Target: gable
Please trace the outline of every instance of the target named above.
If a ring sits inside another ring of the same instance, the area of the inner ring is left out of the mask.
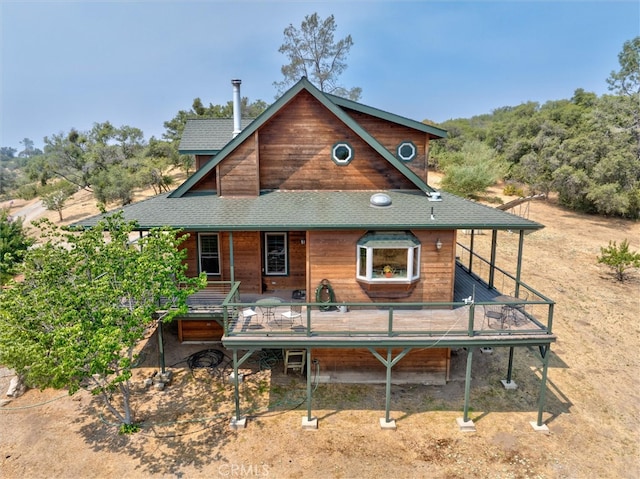
[[[426,184],[426,176],[422,178],[396,157],[342,109],[329,100],[327,96],[303,78],[222,149],[211,161],[193,175],[171,194],[172,197],[180,197],[186,194],[210,172],[234,153],[239,146],[246,141],[253,141],[255,145],[255,159],[260,175],[266,174],[261,165],[262,152],[266,144],[261,138],[263,127],[278,116],[285,115],[288,108],[297,104],[293,100],[300,95],[313,97],[324,110],[333,116],[331,123],[350,131],[349,137],[368,146],[366,153],[370,158],[377,154],[384,165],[384,169],[374,164],[369,173],[374,181],[391,182],[396,185],[397,173],[404,178],[400,181],[405,184],[410,183],[412,187],[427,192],[434,191]],[[298,122],[283,125],[282,135],[290,134],[293,130],[308,133],[306,128],[313,123],[314,117],[308,114]],[[333,143],[328,145],[322,142],[325,137],[318,137],[319,133],[332,133],[328,131],[310,129],[316,133],[314,146],[322,145],[331,149]],[[277,179],[261,178],[260,177],[260,188],[270,183],[279,183]],[[219,177],[219,184],[223,185],[224,179]],[[288,167],[286,162],[279,167]]]
[[[259,160],[260,190],[314,190],[415,189],[414,185],[397,169],[389,167],[388,162],[377,153],[371,146],[327,109],[312,95],[304,90],[290,101],[288,105],[261,128],[259,132],[260,155]],[[353,150],[353,159],[347,165],[339,165],[332,160],[332,148],[337,143],[347,143]]]

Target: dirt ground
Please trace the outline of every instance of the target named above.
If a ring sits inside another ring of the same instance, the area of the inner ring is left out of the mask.
[[[206,344],[178,345],[174,326],[167,331],[166,365],[175,374],[172,384],[162,391],[143,387],[143,381],[158,370],[157,338],[153,334],[146,343],[136,375],[135,411],[143,429],[135,435],[121,436],[101,406],[85,391],[70,397],[60,390],[30,391],[0,408],[0,478],[120,478],[289,477],[318,478],[428,477],[441,478],[484,477],[501,478],[640,478],[640,396],[637,382],[640,377],[640,274],[627,283],[616,283],[604,266],[597,264],[596,257],[609,240],[629,239],[632,250],[640,250],[640,223],[577,214],[563,209],[550,200],[531,202],[527,208],[513,211],[546,225],[545,229],[525,236],[523,281],[557,301],[553,325],[559,341],[552,345],[544,419],[551,434],[536,433],[528,422],[536,420],[541,372],[536,350],[516,349],[513,378],[519,389],[506,392],[499,381],[506,375],[508,350],[497,349],[491,354],[474,354],[470,405],[477,432],[460,433],[455,419],[462,416],[466,354],[453,354],[451,381],[445,386],[404,385],[392,387],[391,417],[397,421],[397,431],[381,430],[378,419],[384,416],[385,386],[319,385],[313,394],[312,413],[320,422],[317,430],[302,430],[301,421],[306,414],[304,378],[295,372],[285,376],[277,352],[253,356],[243,369],[247,377],[241,389],[241,409],[248,419],[246,430],[232,431],[228,424],[233,413],[233,387],[229,384],[230,360],[228,352],[217,367],[189,369],[189,359],[194,353],[221,346]],[[499,234],[498,263],[513,272],[518,235]],[[0,399],[4,399],[11,373],[0,369]],[[486,247],[491,236],[477,236],[476,247]],[[71,207],[64,219],[76,220],[82,214]],[[46,212],[54,221],[58,213]]]

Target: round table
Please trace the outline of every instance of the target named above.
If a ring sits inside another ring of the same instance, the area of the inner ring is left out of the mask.
[[[280,305],[284,301],[278,297],[268,297],[266,298],[262,298],[256,301],[256,305],[259,307],[262,314],[262,318],[268,322],[271,320],[275,319],[275,308]]]

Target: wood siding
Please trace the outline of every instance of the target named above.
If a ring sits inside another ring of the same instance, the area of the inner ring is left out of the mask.
[[[259,168],[261,189],[318,190],[348,190],[371,189],[415,189],[415,186],[348,128],[307,92],[302,92],[260,129],[260,160]],[[331,152],[333,145],[338,142],[347,142],[352,146],[354,158],[351,163],[345,166],[336,165],[331,159]]]
[[[258,134],[256,133],[239,146],[236,150],[217,166],[218,182],[218,195],[223,196],[257,196],[259,192],[258,163],[257,149],[258,141]]]
[[[429,135],[405,126],[387,122],[373,116],[351,110],[344,110],[384,146],[392,155],[397,157],[397,147],[403,142],[410,141],[416,146],[416,157],[404,163],[418,176],[427,183],[428,174]]]
[[[217,189],[217,185],[216,172],[214,168],[213,170],[203,177],[197,184],[192,187],[192,191],[213,191]],[[213,158],[213,155],[195,155],[196,169],[197,171],[206,163]]]
[[[331,380],[341,379],[346,380],[357,378],[363,382],[384,382],[387,368],[367,349],[333,348],[313,349],[311,353],[312,360],[319,360],[319,376],[329,376]],[[446,348],[414,348],[392,368],[392,378],[410,378],[420,380],[420,374],[425,382],[434,382],[443,383],[448,379],[450,359],[450,350]],[[383,349],[375,349],[383,358],[387,359],[387,351]],[[392,349],[392,357],[395,358],[403,349]]]
[[[306,232],[290,232],[288,235],[288,265],[289,267],[287,275],[275,275],[263,276],[264,292],[279,290],[288,290],[305,289],[306,285]]]
[[[345,232],[328,232],[314,231],[308,233],[309,257],[309,295],[315,299],[315,290],[323,279],[328,279],[335,292],[337,301],[368,302],[386,302],[391,300],[383,298],[370,298],[356,280],[356,242],[367,232],[363,231]],[[404,298],[394,298],[393,301],[414,302],[448,302],[453,301],[455,254],[454,242],[456,237],[453,231],[412,231],[421,243],[421,270],[420,279],[410,295]],[[440,251],[436,250],[435,244],[438,237],[443,245]]]
[[[224,331],[223,327],[214,319],[200,320],[192,320],[178,319],[178,338],[180,342],[187,341],[221,341]]]

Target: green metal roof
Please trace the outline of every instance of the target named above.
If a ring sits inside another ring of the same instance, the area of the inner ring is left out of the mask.
[[[233,137],[233,118],[196,118],[187,120],[179,147],[179,154],[217,154]],[[244,118],[241,121],[241,129],[246,128],[254,119]]]
[[[164,226],[196,231],[237,231],[248,230],[261,231],[354,230],[472,229],[535,230],[544,226],[524,218],[443,192],[441,201],[432,201],[421,191],[392,190],[384,192],[392,199],[389,207],[375,207],[370,205],[371,191],[276,191],[264,192],[256,197],[219,197],[213,194],[186,195],[178,199],[164,194],[122,208],[126,220],[136,220],[141,230]],[[73,226],[88,227],[95,225],[102,215],[76,222]]]
[[[419,240],[414,235],[409,232],[404,231],[390,232],[373,231],[368,233],[358,240],[357,244],[360,246],[374,246],[377,248],[387,248],[391,249],[396,248],[406,248],[416,246],[420,244]]]
[[[333,103],[339,106],[363,113],[391,122],[403,125],[432,135],[441,138],[446,138],[447,134],[446,130],[430,125],[410,119],[372,107],[344,98],[330,94],[324,93]]]
[[[304,77],[260,115],[246,128],[237,136],[224,146],[220,152],[210,161],[190,177],[169,196],[180,197],[188,193],[191,188],[221,162],[236,148],[263,125],[301,91],[306,90],[349,128],[406,177],[419,189],[425,192],[434,191],[422,179],[371,135],[339,106],[330,99],[328,95],[322,92]],[[402,117],[394,116],[397,120]],[[417,125],[426,125],[416,122]]]

